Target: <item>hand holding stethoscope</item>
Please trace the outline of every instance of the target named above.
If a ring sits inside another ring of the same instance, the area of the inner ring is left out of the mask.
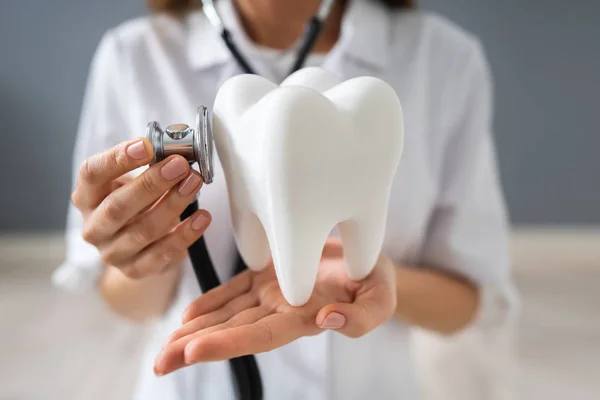
[[[78,176],[76,188],[72,195],[72,201],[81,213],[84,221],[83,234],[85,240],[98,248],[104,264],[119,268],[123,274],[133,279],[167,271],[169,267],[187,257],[187,248],[200,238],[210,222],[212,216],[206,211],[198,211],[179,224],[179,216],[195,198],[202,185],[201,175],[191,169],[187,160],[178,155],[173,155],[153,165],[134,179],[128,173],[151,162],[154,155],[153,147],[146,139],[136,139],[122,143],[90,158],[83,163]]]

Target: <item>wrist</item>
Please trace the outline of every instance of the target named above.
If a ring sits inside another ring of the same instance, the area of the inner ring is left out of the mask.
[[[168,308],[182,274],[181,264],[174,264],[158,274],[148,276],[141,279],[132,279],[123,274],[118,268],[110,266],[105,267],[99,283],[100,293],[104,301],[112,311],[121,316],[136,321],[140,321],[161,315]]]
[[[402,320],[406,314],[406,305],[410,300],[412,291],[416,290],[411,283],[414,279],[412,272],[413,267],[406,264],[395,264],[396,289],[397,303],[395,313],[396,317]]]

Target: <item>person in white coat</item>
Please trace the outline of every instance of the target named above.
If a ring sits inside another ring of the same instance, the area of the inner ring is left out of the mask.
[[[258,273],[247,270],[232,278],[236,254],[223,173],[217,161],[215,183],[202,188],[201,177],[178,155],[147,169],[153,147],[142,136],[148,121],[178,122],[193,121],[198,104],[211,105],[222,82],[242,72],[219,36],[193,1],[153,0],[153,15],[126,22],[104,34],[92,63],[74,154],[74,189],[68,215],[66,261],[52,276],[55,283],[67,289],[96,290],[115,313],[136,320],[159,317],[143,357],[135,399],[235,399],[234,381],[226,359],[256,353],[266,399],[498,399],[511,397],[510,333],[518,314],[518,299],[510,275],[508,245],[508,220],[497,170],[492,131],[492,81],[482,45],[475,36],[438,15],[413,9],[410,1],[336,1],[306,65],[321,66],[344,79],[366,75],[382,78],[394,88],[403,106],[406,133],[403,156],[392,187],[384,245],[377,265],[364,282],[351,283],[345,278],[341,244],[334,236],[326,244],[313,297],[303,308],[286,306],[271,268]],[[215,3],[237,46],[260,74],[278,83],[283,80],[294,59],[295,51],[286,51],[301,37],[303,25],[319,6],[319,0],[220,0]],[[222,286],[203,295],[199,290],[185,249],[203,234]],[[200,211],[181,223],[177,217],[199,192]]]

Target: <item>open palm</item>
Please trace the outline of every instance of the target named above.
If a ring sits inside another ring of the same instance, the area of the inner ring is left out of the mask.
[[[290,306],[283,297],[272,265],[259,272],[246,270],[229,281],[199,297],[185,311],[182,326],[172,334],[165,344],[155,363],[155,372],[161,375],[198,362],[223,360],[273,350],[304,336],[316,335],[326,329],[334,329],[350,337],[362,336],[387,320],[394,312],[396,304],[394,267],[388,259],[381,255],[371,274],[359,283],[347,278],[341,241],[336,238],[330,238],[325,245],[313,294],[305,305],[298,307]]]

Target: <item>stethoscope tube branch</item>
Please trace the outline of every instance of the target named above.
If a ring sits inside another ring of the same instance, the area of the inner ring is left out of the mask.
[[[224,28],[221,33],[221,36],[225,44],[231,53],[237,63],[242,69],[245,73],[250,74],[255,74],[255,72],[246,60],[241,54],[238,50],[234,43],[228,30]]]
[[[301,68],[304,64],[308,56],[313,48],[319,34],[321,30],[323,25],[323,21],[316,17],[313,17],[306,26],[304,36],[304,40],[300,48],[296,59],[290,71],[290,74],[295,72]]]

